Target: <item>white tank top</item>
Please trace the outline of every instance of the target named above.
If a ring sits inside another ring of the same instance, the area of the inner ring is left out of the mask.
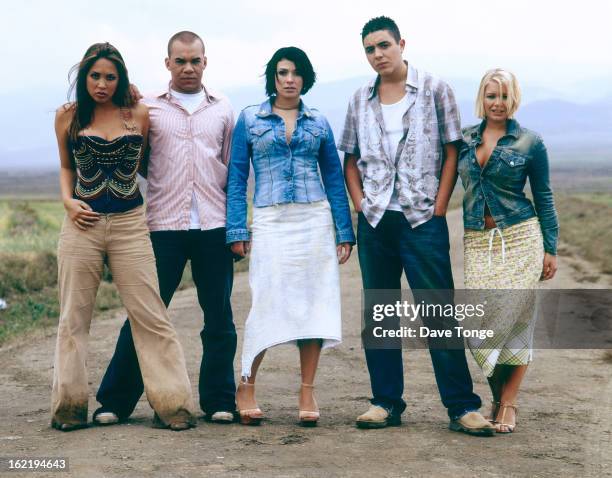
[[[407,110],[408,106],[408,95],[405,95],[401,100],[396,103],[388,105],[381,104],[382,113],[385,127],[385,139],[384,144],[385,150],[389,158],[395,163],[395,159],[399,143],[404,133],[403,126],[403,117]],[[403,211],[398,200],[398,191],[399,183],[394,182],[393,192],[386,210]]]

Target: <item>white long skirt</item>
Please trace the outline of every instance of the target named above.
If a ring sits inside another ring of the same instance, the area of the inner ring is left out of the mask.
[[[335,346],[341,342],[341,304],[339,270],[335,241],[335,230],[330,207],[326,200],[312,203],[292,203],[253,209],[252,244],[249,268],[249,282],[252,294],[252,304],[245,326],[242,356],[242,377],[250,377],[253,360],[259,353],[273,346],[285,343],[294,343],[301,339],[322,339],[323,348]]]

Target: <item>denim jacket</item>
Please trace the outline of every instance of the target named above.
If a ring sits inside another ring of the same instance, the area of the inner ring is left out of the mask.
[[[517,121],[510,119],[507,125],[507,132],[498,142],[486,164],[481,168],[476,159],[476,149],[482,142],[482,135],[486,122],[463,129],[464,138],[459,150],[458,171],[465,189],[463,204],[464,228],[480,230],[484,229],[484,219],[485,201],[498,227],[503,229],[536,216],[539,220],[542,232],[545,253],[556,254],[559,227],[549,177],[549,165],[547,151],[540,136],[529,130],[521,127]],[[533,203],[525,196],[524,189],[528,177],[533,197]]]
[[[228,177],[226,237],[227,243],[249,240],[250,236],[247,226],[247,199],[246,192],[251,160],[255,175],[254,208],[289,203],[308,203],[328,199],[336,231],[336,243],[355,243],[350,212],[341,165],[331,128],[323,115],[301,103],[291,143],[287,145],[285,125],[283,119],[272,112],[272,106],[269,100],[260,105],[247,107],[240,114],[233,135]]]

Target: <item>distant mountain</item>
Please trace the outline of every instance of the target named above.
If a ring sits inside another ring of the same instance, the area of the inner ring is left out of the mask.
[[[598,91],[609,93],[600,99],[586,103],[568,100],[568,94],[534,85],[523,85],[524,104],[516,117],[521,124],[542,134],[549,149],[561,153],[608,153],[612,147],[612,89],[605,89],[603,80],[586,81],[590,98]],[[58,161],[53,126],[55,109],[66,101],[66,88],[49,88],[8,95],[0,95],[0,102],[3,106],[3,113],[0,117],[0,170],[17,169],[47,169],[57,167]],[[317,83],[311,92],[303,98],[307,104],[320,110],[328,118],[337,138],[343,125],[348,101],[353,92],[372,77],[364,76],[327,83]],[[473,113],[478,81],[460,78],[446,80],[454,88],[464,126],[478,122]],[[258,85],[226,90],[225,94],[229,97],[237,113],[247,105],[261,103],[265,99],[263,81]]]
[[[587,104],[578,104],[556,100],[539,101],[526,105],[520,112],[520,121],[530,128],[540,132],[549,143],[558,147],[567,147],[593,145],[612,144],[612,96],[604,100]]]

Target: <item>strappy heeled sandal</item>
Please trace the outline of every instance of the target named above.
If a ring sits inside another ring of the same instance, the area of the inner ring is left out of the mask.
[[[513,433],[515,428],[518,414],[518,407],[513,404],[500,404],[499,409],[502,413],[500,419],[495,423],[496,427],[496,432],[502,434],[506,434]],[[505,415],[508,408],[514,409],[515,415],[515,424],[513,425],[505,423]],[[508,431],[502,431],[502,427],[506,427]]]
[[[304,410],[299,410],[298,417],[299,424],[304,427],[313,427],[317,426],[318,421],[320,417],[320,413],[313,395],[313,402],[314,400],[316,410],[312,411]],[[309,388],[314,389],[314,385],[302,383],[301,386]]]
[[[250,426],[256,426],[260,425],[264,417],[262,410],[258,407],[254,408],[246,409],[242,409],[238,408],[239,420],[240,424]],[[239,385],[247,387],[254,387],[254,384],[250,383],[246,381],[241,381]]]

